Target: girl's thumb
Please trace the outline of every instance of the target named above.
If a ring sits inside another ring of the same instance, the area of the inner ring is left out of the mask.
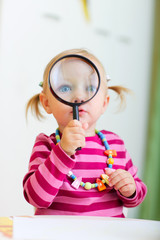
[[[105,169],[105,173],[108,175],[112,174],[115,170],[116,169],[106,168]]]

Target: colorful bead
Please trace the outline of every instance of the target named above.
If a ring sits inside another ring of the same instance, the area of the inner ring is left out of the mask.
[[[112,164],[108,164],[108,168],[112,168]]]
[[[106,174],[101,174],[101,178],[104,179],[108,179],[110,177]]]
[[[79,184],[83,187],[86,185],[84,184],[86,183],[82,182]]]
[[[106,188],[106,187],[103,182],[99,179],[97,177],[96,182],[98,185],[98,190],[101,191],[105,190]]]
[[[56,129],[56,137],[55,135],[57,143],[57,145],[60,141],[60,138],[59,131],[60,130]]]
[[[104,151],[104,154],[107,156],[109,156],[110,153],[112,156],[112,157],[116,157],[117,155],[116,151],[115,150],[111,150],[109,149],[108,151],[108,149]]]
[[[70,177],[73,173],[70,171],[69,171],[67,175]]]
[[[75,181],[73,181],[73,183],[71,185],[73,188],[78,189],[82,180],[82,178],[80,176],[78,179],[77,177]]]
[[[73,174],[70,176],[73,180],[76,180],[77,177]]]
[[[57,141],[60,140],[60,136],[56,135],[56,139]]]
[[[90,182],[86,182],[84,187],[86,190],[90,190],[92,188],[91,184],[92,185]]]
[[[114,162],[114,159],[112,158],[108,158],[107,162],[108,164],[112,164],[113,166]]]
[[[98,187],[98,184],[96,183],[94,183],[90,185],[92,186],[90,187],[94,188]]]
[[[104,145],[106,149],[110,147],[109,146],[107,142],[104,142]]]
[[[109,179],[108,181],[109,176],[106,174],[102,174],[101,177],[105,182],[107,184],[109,184]]]

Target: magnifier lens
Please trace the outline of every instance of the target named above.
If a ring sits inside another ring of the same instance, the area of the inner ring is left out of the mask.
[[[79,105],[91,99],[96,93],[99,86],[99,77],[93,65],[83,59],[82,59],[78,57],[66,57],[57,62],[52,68],[50,72],[50,86],[52,90],[52,93],[56,94],[60,99],[58,100],[63,100],[67,103],[72,106],[72,103],[79,103]]]
[[[95,65],[91,61],[85,57],[78,55],[68,55],[64,56],[56,61],[53,65],[49,73],[49,77],[48,81],[50,89],[52,93],[56,98],[58,100],[65,104],[69,105],[69,106],[73,107],[73,119],[79,120],[79,113],[78,106],[87,102],[93,98],[97,93],[100,86],[100,77],[99,72]],[[80,147],[75,150],[79,150],[82,148]]]

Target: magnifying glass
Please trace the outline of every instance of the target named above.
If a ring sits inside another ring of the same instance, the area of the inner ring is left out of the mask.
[[[50,90],[55,98],[61,102],[72,107],[73,107],[73,119],[79,120],[79,114],[78,107],[81,105],[86,103],[92,99],[97,93],[99,89],[100,85],[100,75],[98,70],[94,63],[86,57],[76,54],[70,54],[62,57],[57,60],[52,66],[49,72],[48,82]]]

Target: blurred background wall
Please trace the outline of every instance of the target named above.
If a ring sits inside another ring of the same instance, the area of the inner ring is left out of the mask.
[[[134,93],[134,96],[127,96],[127,106],[125,110],[117,113],[118,102],[116,102],[115,96],[111,93],[111,102],[106,112],[99,121],[97,128],[109,130],[115,132],[123,138],[134,163],[138,168],[139,177],[143,178],[145,162],[145,157],[150,84],[154,10],[155,0],[93,0],[87,1],[89,18],[85,14],[85,10],[81,0],[13,0],[0,0],[0,113],[0,188],[0,216],[21,215],[28,215],[33,214],[33,207],[28,204],[23,197],[22,182],[24,176],[27,171],[29,159],[36,135],[42,132],[49,134],[55,131],[57,124],[53,117],[47,116],[46,120],[39,122],[30,113],[27,123],[25,117],[25,106],[28,99],[33,95],[42,91],[38,85],[42,80],[44,68],[51,58],[61,51],[72,48],[86,48],[98,57],[104,66],[111,79],[110,85],[120,84],[131,89]],[[128,217],[137,217],[139,208],[129,210]]]

